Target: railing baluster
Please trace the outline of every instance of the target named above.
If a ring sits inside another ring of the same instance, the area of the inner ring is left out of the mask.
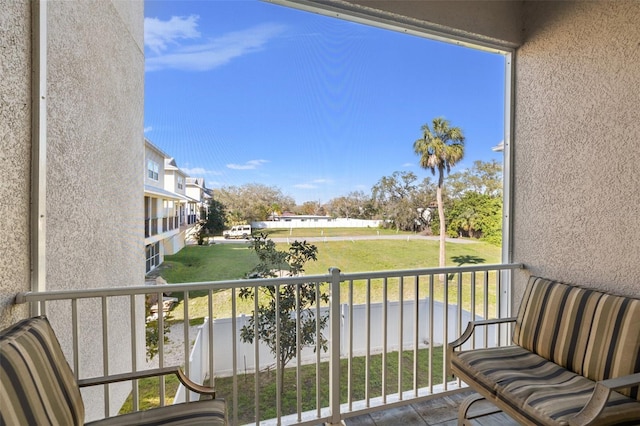
[[[368,409],[370,406],[370,366],[371,358],[370,360],[371,352],[371,279],[366,279],[366,299],[365,303],[366,307],[366,333],[365,376],[365,405]]]
[[[238,377],[237,360],[238,356],[237,339],[237,311],[236,288],[231,288],[232,317],[231,315],[232,323],[232,352],[233,356],[232,363],[233,378],[232,389],[232,398],[233,402],[232,409],[232,414],[233,424],[238,424]]]
[[[254,407],[256,424],[260,425],[260,401],[259,397],[260,395],[259,388],[260,380],[259,375],[260,369],[259,342],[258,338],[259,334],[259,318],[258,314],[259,310],[259,286],[255,284],[254,289],[254,355],[255,361],[254,384],[255,395],[254,396]]]
[[[354,304],[353,297],[353,280],[349,280],[348,291],[348,310],[349,314],[348,319],[349,326],[348,333],[349,338],[348,345],[348,379],[347,387],[348,403],[349,411],[353,411],[353,340],[354,336],[353,331],[353,308]]]
[[[79,325],[78,320],[77,303],[78,299],[74,298],[71,302],[72,314],[72,341],[73,353],[74,375],[76,380],[80,379],[79,378],[79,364],[78,329]]]
[[[280,341],[281,339],[280,299],[280,285],[274,286],[275,292],[275,330],[276,346],[275,350],[276,362],[276,414],[277,422],[279,425],[282,413],[281,401],[282,385],[282,378],[281,369],[282,365]]]
[[[301,363],[302,334],[301,325],[300,289],[300,285],[296,285],[295,301],[296,319],[296,387],[298,390],[302,390]],[[296,391],[296,401],[297,421],[301,423],[302,415],[302,391]],[[319,300],[316,301],[319,305]]]
[[[184,290],[183,295],[183,319],[184,317],[183,325],[184,359],[185,361],[184,370],[187,377],[191,377],[190,355],[189,332],[190,321],[189,314],[189,292]],[[185,395],[185,401],[190,403],[191,392],[186,388],[184,389]]]
[[[330,316],[329,320],[330,328],[330,340],[329,344],[330,354],[330,358],[329,367],[330,371],[329,384],[329,404],[331,412],[330,424],[339,424],[341,420],[340,409],[340,328],[341,324],[340,309],[340,270],[336,268],[330,268],[331,275],[330,292]]]
[[[102,306],[101,304],[102,318],[102,334],[103,356],[103,374],[108,377],[109,373],[109,357],[108,334],[108,322],[107,297],[103,296],[101,298]],[[105,417],[110,417],[110,405],[109,384],[103,385],[104,399],[104,411]]]
[[[387,313],[388,304],[387,287],[387,280],[386,276],[383,280],[383,287],[382,304],[383,308],[382,323],[383,343],[382,354],[382,367],[381,371],[382,397],[383,403],[387,402],[386,386],[387,358],[387,331]]]
[[[463,291],[462,276],[461,272],[457,274],[457,302],[457,320],[456,335],[459,336],[462,334],[462,315]]]
[[[471,275],[471,304],[470,311],[471,321],[476,321],[476,272],[472,270]],[[476,336],[473,332],[472,339],[472,348],[475,349],[476,347]]]
[[[135,372],[138,370],[137,359],[138,354],[137,335],[137,326],[136,301],[136,296],[131,294],[129,299],[130,307],[130,316],[131,338],[131,359],[132,371]],[[132,399],[133,411],[139,411],[139,395],[138,380],[134,379],[132,382]]]
[[[434,311],[435,307],[434,286],[434,275],[430,273],[429,278],[429,327],[428,338],[429,342],[428,363],[428,368],[429,372],[428,377],[428,383],[429,393],[433,393],[433,359],[434,337]]]
[[[448,313],[449,309],[448,305],[449,295],[449,289],[447,275],[445,274],[441,274],[440,277],[444,277],[444,279],[441,278],[441,283],[443,280],[444,291],[443,314],[443,348],[442,352],[443,362],[443,366],[446,366],[448,361],[446,352],[445,348],[447,347],[448,341]],[[448,390],[448,385],[446,373],[447,368],[443,368],[442,376],[443,380],[443,386],[445,391]]]
[[[162,368],[164,367],[164,301],[164,297],[163,292],[157,292],[157,301],[158,333],[158,353],[159,367]],[[161,376],[159,379],[159,397],[160,407],[165,406],[165,377]]]
[[[213,300],[213,289],[210,288],[207,293],[208,313],[209,317],[208,330],[208,351],[209,355],[208,359],[209,363],[209,386],[215,389],[215,380],[214,349],[214,323]]]
[[[463,285],[462,280],[463,276],[461,271],[457,275],[458,284],[457,285],[458,292],[457,299],[457,313],[458,315],[456,327],[456,336],[460,336],[462,333],[462,319],[463,305],[462,307],[463,301]],[[457,382],[458,386],[461,386],[461,380],[457,377]],[[443,348],[443,352],[446,352],[447,347],[446,342]],[[446,367],[442,369],[445,371],[448,369]]]
[[[419,277],[417,274],[414,278],[414,340],[413,373],[413,383],[414,397],[418,397],[418,377],[419,365],[418,361],[419,347],[419,303],[420,299],[419,292]]]
[[[489,319],[489,311],[488,313],[489,305],[489,288],[488,284],[489,280],[489,271],[484,271],[484,279],[483,283],[484,287],[484,299],[485,297],[484,306],[484,319]],[[483,340],[484,348],[488,348],[488,340],[489,326],[485,324],[484,329],[484,333]]]
[[[398,314],[399,312],[398,325],[399,328],[398,333],[398,376],[397,380],[398,388],[398,394],[399,400],[403,399],[402,389],[403,381],[402,372],[403,374],[403,338],[404,316],[404,277],[400,276],[398,279],[398,288],[399,292],[398,303]]]
[[[496,317],[500,319],[502,312],[501,301],[502,299],[501,288],[500,271],[499,270],[495,272],[496,278]],[[496,345],[499,346],[502,344],[502,340],[501,336],[503,327],[502,325],[497,325],[497,338]]]
[[[318,418],[321,417],[321,375],[320,364],[322,347],[320,343],[320,339],[316,339],[316,412]],[[319,302],[316,305],[316,336],[319,336],[321,332],[320,323],[320,317],[321,313],[320,304],[320,287],[321,283],[317,282],[315,286],[315,300]]]

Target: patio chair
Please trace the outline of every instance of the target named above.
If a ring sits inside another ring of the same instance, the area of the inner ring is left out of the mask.
[[[162,407],[106,418],[88,424],[94,425],[196,425],[200,424],[215,425],[227,425],[225,400],[215,398],[214,389],[195,384],[185,376],[179,367],[170,367],[108,376],[103,378],[76,380],[50,324],[44,315],[23,320],[0,332],[0,425],[84,425],[84,406],[79,387],[98,385],[175,373],[187,389],[214,398]]]

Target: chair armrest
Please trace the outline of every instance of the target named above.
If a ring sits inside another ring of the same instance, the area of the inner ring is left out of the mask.
[[[84,387],[101,385],[125,381],[129,381],[138,379],[175,374],[183,385],[188,389],[194,392],[215,397],[215,389],[200,385],[189,379],[184,373],[180,367],[175,366],[160,368],[139,371],[86,379],[82,379],[78,380],[78,387]]]
[[[640,384],[640,373],[634,374],[597,382],[591,397],[588,402],[582,410],[568,421],[570,426],[586,426],[595,424],[598,417],[604,409],[612,391],[626,388]]]
[[[496,319],[484,320],[470,321],[467,326],[467,327],[463,333],[459,338],[448,344],[449,350],[454,351],[458,347],[465,343],[472,335],[474,331],[477,326],[489,325],[507,323],[515,322],[518,317],[508,317],[506,318],[500,318]]]

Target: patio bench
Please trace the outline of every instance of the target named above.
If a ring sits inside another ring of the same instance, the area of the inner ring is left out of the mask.
[[[517,317],[495,320],[484,320],[471,322],[461,337],[448,345],[451,371],[477,392],[466,400],[459,408],[458,425],[468,425],[471,406],[478,400],[486,399],[522,424],[557,425],[640,425],[640,300],[606,293],[537,277],[530,277]],[[477,349],[461,348],[472,334],[476,326],[514,322],[511,346]]]
[[[215,399],[215,390],[197,384],[189,380],[178,367],[169,367],[115,375],[92,379],[76,380],[50,324],[44,315],[23,320],[0,332],[0,425],[80,425],[84,423],[84,406],[79,387],[104,384],[169,374],[175,374],[188,389],[214,398],[162,407],[106,418],[88,424],[95,425],[176,425],[188,424],[227,425],[225,400]]]

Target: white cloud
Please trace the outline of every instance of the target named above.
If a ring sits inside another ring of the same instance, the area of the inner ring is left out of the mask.
[[[409,162],[402,164],[402,166],[403,168],[407,168],[414,167],[414,164]]]
[[[299,189],[314,189],[318,187],[312,184],[296,184],[292,186]]]
[[[250,160],[243,164],[235,164],[231,163],[226,165],[227,168],[235,170],[252,170],[256,169],[262,165],[269,162],[268,160],[258,159],[260,160]]]
[[[146,133],[151,132],[153,130],[152,126],[147,126],[149,127],[144,127],[144,128],[143,132]]]
[[[333,182],[334,181],[330,179],[320,178],[319,179],[315,179],[307,183],[301,183],[293,185],[294,188],[301,189],[315,189],[319,188],[319,185],[326,184],[332,184]]]
[[[212,170],[208,170],[204,168],[200,167],[195,167],[191,168],[181,168],[181,170],[191,176],[217,175],[221,175],[222,173],[218,171]]]
[[[172,16],[168,21],[162,21],[157,18],[144,18],[144,44],[155,53],[159,54],[163,51],[168,49],[168,45],[179,45],[178,40],[192,39],[199,38],[200,34],[196,29],[199,16],[195,15],[187,17]]]
[[[226,64],[232,60],[241,56],[262,50],[266,43],[284,31],[285,27],[277,24],[262,24],[246,29],[227,33],[200,43],[186,45],[180,44],[178,40],[198,38],[199,34],[195,28],[197,17],[181,18],[173,25],[168,25],[177,17],[173,17],[167,22],[152,22],[150,31],[155,35],[147,45],[157,55],[147,57],[145,65],[146,71],[154,71],[164,69],[175,69],[187,71],[207,71]],[[146,20],[145,22],[145,35],[146,31]]]

